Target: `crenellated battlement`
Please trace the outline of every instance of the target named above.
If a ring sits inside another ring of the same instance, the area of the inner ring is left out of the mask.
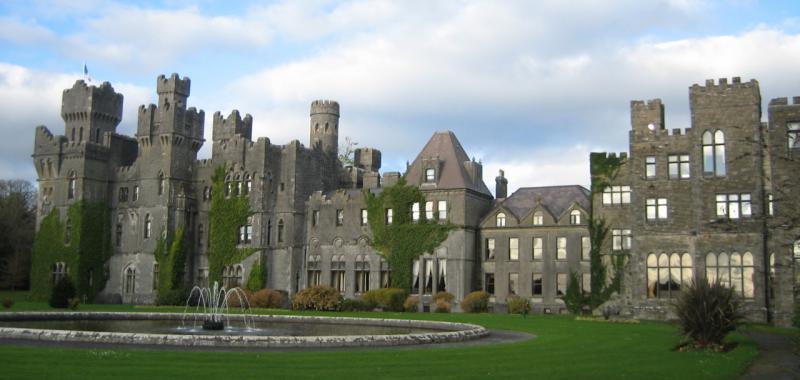
[[[331,100],[316,100],[311,103],[310,111],[310,115],[321,114],[330,114],[340,116],[340,108],[338,102]]]
[[[62,94],[62,103],[61,116],[67,122],[77,120],[80,118],[87,120],[90,118],[102,118],[107,122],[116,124],[121,120],[123,104],[123,95],[116,92],[109,82],[104,82],[99,86],[89,86],[82,80],[77,80],[74,84],[72,88],[64,90]]]
[[[716,81],[713,79],[706,79],[704,87],[698,84],[694,84],[690,87],[691,93],[710,92],[715,92],[739,89],[757,89],[759,85],[757,81],[754,78],[747,82],[742,82],[740,77],[732,77],[730,82],[728,82],[728,78],[720,78]]]
[[[195,166],[199,168],[208,168],[213,167],[214,160],[210,159],[201,159],[195,161]]]
[[[202,140],[204,135],[204,126],[205,114],[203,110],[198,110],[194,107],[189,107],[184,115],[185,128],[190,131],[190,135],[191,135],[198,139]]]
[[[222,114],[218,111],[214,113],[213,117],[212,134],[213,141],[229,140],[238,135],[248,140],[248,141],[252,139],[252,116],[247,113],[243,119],[238,110],[233,109],[227,118],[223,118]]]
[[[770,100],[769,105],[769,107],[778,106],[800,106],[800,96],[795,96],[791,98],[791,102],[790,103],[789,98],[785,97],[774,98]]]
[[[630,106],[632,112],[661,111],[663,107],[662,99],[656,98],[645,101],[643,100],[632,100]]]
[[[157,79],[157,92],[159,95],[169,93],[176,93],[188,97],[190,94],[190,84],[191,82],[189,77],[180,78],[177,73],[172,73],[169,78],[162,74]]]

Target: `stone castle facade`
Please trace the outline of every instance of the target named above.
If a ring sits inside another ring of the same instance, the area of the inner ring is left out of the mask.
[[[484,183],[481,163],[470,159],[453,132],[436,132],[401,176],[424,193],[426,204],[414,204],[412,210],[387,210],[386,222],[391,223],[392,212],[410,212],[413,218],[446,221],[455,226],[441,245],[413,262],[412,292],[420,295],[422,309],[427,310],[436,291],[449,291],[459,300],[475,289],[488,290],[497,309],[502,309],[511,294],[529,298],[538,312],[561,313],[569,274],[576,273],[585,292],[591,284],[589,218],[604,219],[610,229],[602,250],[628,257],[621,295],[612,301],[621,313],[668,318],[667,300],[688,281],[712,274],[734,287],[746,301],[751,319],[765,320],[769,309],[780,324],[787,324],[794,311],[794,260],[800,255],[797,180],[800,150],[800,100],[774,99],[769,106],[769,122],[762,125],[758,82],[741,83],[736,77],[733,82],[691,87],[692,127],[685,132],[665,130],[663,106],[659,100],[632,103],[631,155],[621,154],[620,168],[593,194],[582,186],[524,187],[509,195],[503,172],[496,179],[496,198]],[[103,302],[154,303],[158,267],[153,256],[158,239],[173,237],[178,226],[184,226],[188,252],[185,283],[192,285],[208,284],[209,217],[213,171],[220,166],[226,167],[226,193],[245,194],[253,215],[239,229],[239,244],[254,253],[217,274],[227,286],[241,285],[260,259],[266,264],[265,286],[292,293],[315,284],[332,285],[348,298],[389,284],[392,268],[371,246],[364,191],[376,193],[398,182],[401,172],[380,173],[381,151],[370,148],[355,149],[353,166],[343,167],[338,158],[339,103],[315,100],[310,107],[309,148],[295,140],[285,145],[273,145],[268,138],[252,139],[252,116],[233,111],[228,117],[213,114],[211,159],[197,160],[197,153],[204,143],[204,111],[187,106],[191,80],[174,75],[157,78],[158,104],[139,107],[136,137],[116,134],[124,99],[107,83],[92,87],[80,80],[64,92],[62,106],[66,134],[56,137],[45,127],[37,127],[33,158],[39,178],[39,222],[54,209],[66,220],[68,207],[78,201],[103,202],[109,206],[113,253],[105,266],[108,280],[97,297]],[[75,275],[61,263],[53,263],[53,272]]]

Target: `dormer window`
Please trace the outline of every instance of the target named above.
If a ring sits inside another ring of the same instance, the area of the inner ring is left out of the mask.
[[[498,213],[496,217],[496,226],[499,227],[504,227],[506,224],[506,215],[503,213]]]
[[[534,213],[533,218],[533,225],[543,225],[543,213],[540,211],[538,211]]]
[[[435,182],[435,169],[431,168],[429,168],[425,170],[425,182],[427,182],[432,183],[430,182]]]
[[[572,210],[570,214],[570,224],[575,225],[580,224],[581,222],[581,212],[578,210]]]

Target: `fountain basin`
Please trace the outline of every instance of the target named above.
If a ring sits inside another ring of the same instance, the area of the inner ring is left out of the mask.
[[[33,328],[17,324],[27,321],[39,323],[43,321],[175,321],[174,327],[180,326],[184,315],[176,313],[123,313],[101,312],[12,312],[0,314],[0,339],[82,343],[116,344],[123,345],[163,345],[179,347],[292,348],[371,347],[460,342],[481,338],[489,335],[489,331],[478,325],[446,322],[340,317],[294,316],[274,315],[247,315],[256,323],[278,323],[327,325],[334,329],[338,326],[347,326],[358,332],[370,327],[378,327],[408,331],[408,333],[394,333],[339,335],[253,335],[246,333],[196,335],[166,332],[146,332],[93,331],[41,328],[40,324]],[[244,315],[224,315],[232,321],[242,320]],[[3,325],[16,325],[11,327]]]

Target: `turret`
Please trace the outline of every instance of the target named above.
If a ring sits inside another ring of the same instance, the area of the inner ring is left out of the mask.
[[[61,116],[65,123],[65,134],[70,142],[83,142],[100,143],[106,132],[116,132],[116,127],[122,119],[123,95],[116,93],[112,86],[107,82],[103,82],[100,86],[89,86],[82,80],[77,80],[72,88],[63,91]]]
[[[704,128],[714,128],[735,126],[759,127],[761,120],[761,99],[758,81],[752,79],[748,82],[742,82],[740,77],[732,77],[730,84],[727,78],[721,78],[716,82],[712,79],[707,79],[704,86],[696,84],[690,87],[690,103],[692,119],[692,127]]]
[[[190,80],[187,76],[181,79],[175,72],[168,78],[161,74],[157,79],[157,92],[159,97],[158,104],[158,111],[156,117],[156,121],[163,132],[180,132],[179,128],[184,127],[184,122],[186,110],[186,102],[187,98],[190,94]]]
[[[231,139],[237,136],[242,137],[249,141],[252,139],[252,116],[247,113],[243,119],[238,110],[233,110],[230,115],[225,119],[219,111],[214,113],[213,117],[212,134],[212,138],[214,142],[223,142]]]
[[[310,109],[310,145],[312,149],[320,149],[324,152],[334,155],[338,155],[338,127],[340,112],[339,104],[335,101],[329,100],[316,100],[312,102]]]

